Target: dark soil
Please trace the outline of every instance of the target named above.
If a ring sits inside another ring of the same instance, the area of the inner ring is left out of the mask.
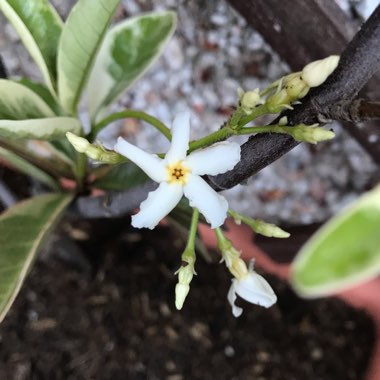
[[[245,303],[243,316],[235,320],[226,298],[231,279],[223,265],[205,263],[200,257],[196,266],[198,274],[193,281],[190,294],[181,313],[175,310],[173,297],[176,278],[172,275],[180,263],[181,243],[165,228],[146,232],[124,231],[124,222],[119,222],[113,227],[113,237],[105,243],[101,232],[95,234],[96,239],[82,244],[98,267],[94,270],[85,270],[86,266],[75,266],[50,254],[36,263],[13,308],[0,327],[0,379],[12,380],[97,379],[159,379],[178,380],[182,379],[327,380],[362,380],[371,353],[374,337],[372,321],[364,314],[335,299],[306,302],[298,299],[286,285],[271,276],[266,276],[280,298],[278,304],[268,310]]]

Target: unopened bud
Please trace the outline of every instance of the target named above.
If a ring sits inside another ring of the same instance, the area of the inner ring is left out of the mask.
[[[115,152],[106,150],[102,147],[91,143],[84,138],[76,135],[70,132],[66,132],[66,136],[69,141],[73,146],[78,153],[83,153],[90,158],[96,161],[98,161],[112,164],[116,164],[124,161],[124,157]]]
[[[88,140],[85,139],[70,132],[68,132],[67,131],[66,136],[69,141],[73,146],[77,152],[78,151],[80,153],[85,153],[89,146],[91,145]]]
[[[298,76],[293,76],[285,85],[285,89],[287,93],[292,100],[293,101],[303,98],[308,92],[310,88],[306,82],[302,79],[300,75],[296,75]]]
[[[277,113],[281,112],[284,108],[291,108],[290,104],[292,100],[285,89],[281,89],[281,90],[270,96],[266,99],[265,105],[269,112],[270,113]]]
[[[335,69],[338,65],[340,57],[337,55],[332,55],[327,58],[315,61],[310,63],[303,68],[302,73],[302,79],[307,83],[309,87],[316,87],[322,84],[327,78]]]
[[[177,309],[180,310],[182,309],[184,302],[189,292],[190,288],[189,284],[190,284],[194,275],[194,267],[190,264],[185,265],[187,266],[183,266],[177,271],[178,275],[178,282],[175,288],[175,304]]]
[[[301,141],[308,142],[314,144],[323,141],[329,140],[335,137],[335,133],[331,131],[317,126],[319,124],[310,125],[306,125],[302,124],[291,128],[291,136],[297,141]]]
[[[262,235],[267,237],[282,238],[287,238],[291,235],[290,234],[274,224],[268,223],[265,222],[259,219],[254,219],[253,222],[255,223],[250,224],[250,225],[255,232]]]
[[[248,114],[252,113],[254,109],[258,104],[260,102],[260,98],[259,89],[256,89],[252,91],[248,91],[241,94],[240,99],[241,109],[242,109],[244,113]]]

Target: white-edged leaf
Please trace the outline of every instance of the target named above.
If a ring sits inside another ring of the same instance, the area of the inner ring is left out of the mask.
[[[81,130],[81,124],[79,120],[75,118],[65,117],[52,117],[48,118],[23,120],[0,120],[0,137],[9,138],[16,138],[48,140],[51,140],[64,137],[67,132],[72,132],[76,134],[79,134]]]
[[[38,250],[51,229],[59,219],[65,209],[73,197],[68,194],[48,194],[35,197],[17,204],[9,209],[0,216],[0,322],[3,320],[16,297],[32,264]]]
[[[96,54],[103,39],[108,26],[120,0],[79,0],[72,9],[64,26],[61,37],[58,49],[58,93],[62,106],[70,113],[75,114],[78,103],[86,82]]]
[[[176,24],[176,13],[169,11],[167,12],[155,12],[132,18],[122,22],[112,28],[107,34],[97,57],[92,71],[90,77],[88,90],[90,117],[95,120],[97,112],[102,108],[110,104],[137,79],[144,73],[161,53],[165,44],[171,36],[174,31]]]
[[[40,96],[27,87],[19,83],[10,80],[0,79],[0,119],[15,120],[33,119],[47,117],[51,117],[55,116],[54,112],[51,109]]]
[[[329,295],[351,287],[380,275],[380,185],[373,190],[367,193],[324,225],[301,249],[292,265],[292,285],[298,293],[306,297],[313,297]]]
[[[39,67],[47,84],[51,91],[54,91],[56,83],[56,55],[58,43],[62,27],[62,21],[57,13],[47,0],[0,0],[0,8],[16,30],[20,37],[24,45]]]
[[[12,166],[16,169],[24,174],[32,177],[36,179],[40,182],[48,186],[52,189],[57,190],[60,188],[57,182],[50,175],[14,153],[10,151],[0,147],[0,157],[6,161]]]

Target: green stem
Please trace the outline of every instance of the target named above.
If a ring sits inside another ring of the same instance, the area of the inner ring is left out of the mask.
[[[83,189],[84,181],[86,174],[88,160],[86,155],[83,153],[78,153],[75,170],[75,174],[77,183],[77,187],[80,192]]]
[[[255,119],[265,114],[270,114],[265,104],[258,106],[252,113],[242,118],[241,119],[238,126],[241,127],[242,127],[250,122]]]
[[[193,212],[191,221],[189,234],[187,243],[186,247],[182,256],[182,260],[188,262],[189,259],[195,261],[194,253],[195,251],[195,241],[197,230],[199,218],[199,211],[197,208],[193,208]]]
[[[105,118],[95,125],[92,130],[88,137],[91,142],[102,129],[110,123],[117,120],[125,118],[134,118],[142,120],[152,125],[158,130],[171,142],[171,136],[170,129],[158,119],[153,116],[146,113],[142,111],[134,110],[126,110],[116,113],[114,113]]]
[[[212,133],[211,134],[200,139],[192,142],[189,145],[188,153],[190,153],[195,150],[214,144],[216,142],[222,141],[233,135],[237,134],[237,131],[229,128],[225,127],[221,129]]]

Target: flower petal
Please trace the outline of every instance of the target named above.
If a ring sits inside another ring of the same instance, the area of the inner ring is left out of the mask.
[[[203,175],[207,174],[210,175],[215,175],[223,173],[234,168],[234,166],[240,161],[240,148],[239,144],[231,142],[220,142],[204,149],[199,150],[192,153],[186,158],[186,165],[189,166],[194,174]]]
[[[147,199],[141,203],[140,210],[136,215],[132,216],[132,226],[139,228],[146,228],[153,229],[164,217],[170,213],[180,200],[183,194],[183,189],[181,185],[169,184],[166,182],[162,182],[157,189],[149,193]]]
[[[229,302],[232,308],[232,312],[234,316],[234,317],[238,317],[242,314],[243,310],[243,309],[235,305],[235,302],[237,298],[235,290],[235,284],[237,281],[236,279],[232,279],[232,283],[227,296]]]
[[[126,157],[133,162],[138,166],[152,179],[157,182],[163,182],[166,178],[166,174],[164,161],[155,155],[147,152],[137,147],[123,139],[124,138],[119,137],[115,145],[114,150],[122,155]]]
[[[199,176],[190,174],[187,182],[184,188],[184,193],[190,202],[190,206],[198,208],[212,228],[216,228],[222,225],[227,217],[228,203],[226,199],[215,191]]]
[[[185,159],[187,151],[189,146],[190,128],[190,112],[183,112],[176,115],[173,122],[171,130],[172,134],[171,146],[166,155],[165,158],[167,162],[179,161]]]
[[[235,288],[236,293],[242,298],[247,301],[254,304],[268,308],[272,306],[277,300],[277,298],[273,290],[267,281],[263,277],[256,273],[257,272],[251,271],[246,277],[242,279],[237,281]]]

